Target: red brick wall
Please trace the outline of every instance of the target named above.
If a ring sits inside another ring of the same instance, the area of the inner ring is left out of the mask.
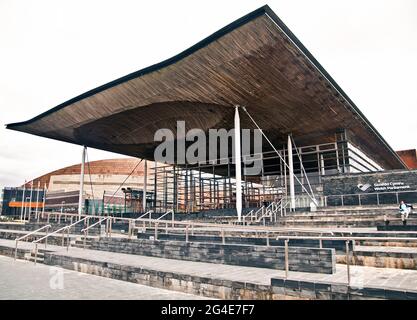
[[[412,150],[407,150],[397,151],[397,153],[405,163],[408,167],[410,169],[417,169],[417,150],[415,149],[410,149]]]
[[[112,174],[129,175],[138,163],[139,159],[133,158],[123,158],[121,159],[113,159],[93,161],[89,163],[89,168],[88,167],[87,162],[85,166],[85,173],[87,174],[89,169],[91,174]],[[43,188],[45,184],[48,185],[50,180],[51,176],[59,175],[63,175],[80,174],[81,170],[81,164],[78,164],[66,167],[49,173],[34,179],[33,184],[34,188],[38,187],[38,182],[40,182],[40,187]],[[137,175],[142,176],[144,172],[144,161],[142,161],[132,174],[133,176]],[[154,166],[153,162],[148,162],[148,168],[152,167]],[[26,185],[27,188],[30,188],[30,181],[28,181]]]

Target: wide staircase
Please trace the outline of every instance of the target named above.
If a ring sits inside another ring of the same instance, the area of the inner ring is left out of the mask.
[[[47,217],[31,217],[30,222],[0,222],[0,254],[34,262],[60,266],[70,269],[163,288],[225,299],[285,299],[289,298],[314,299],[326,297],[331,299],[378,298],[417,298],[417,288],[412,285],[417,279],[417,231],[382,230],[388,226],[402,228],[403,224],[394,207],[321,209],[315,212],[288,212],[284,215],[273,213],[277,208],[272,206],[254,216],[255,208],[245,213],[246,224],[235,224],[236,217],[220,214],[216,224],[208,217],[174,219],[174,215],[168,212],[155,218],[151,215],[137,219],[123,219],[111,217],[72,217],[58,214]],[[386,277],[409,277],[408,283],[395,283],[382,294],[375,295],[374,287],[379,287]],[[360,274],[367,274],[370,280],[363,285],[365,289],[359,292],[351,289]],[[332,285],[346,286],[346,293],[332,291]],[[407,226],[417,225],[413,213],[407,221]],[[324,278],[328,286],[321,286]]]

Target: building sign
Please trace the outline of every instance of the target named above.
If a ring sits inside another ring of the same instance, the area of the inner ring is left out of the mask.
[[[366,173],[362,174],[333,176],[334,177],[323,178],[323,191],[324,195],[358,194],[381,193],[395,193],[395,192],[411,194],[411,193],[415,194],[417,190],[417,170],[413,170],[411,171],[388,171],[372,173]]]
[[[379,182],[371,184],[370,183],[362,184],[358,184],[357,186],[361,191],[366,192],[387,192],[400,191],[411,190],[411,185],[401,181],[396,181],[394,182]]]

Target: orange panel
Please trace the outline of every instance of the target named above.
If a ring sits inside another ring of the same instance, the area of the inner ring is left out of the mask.
[[[31,202],[25,202],[24,205],[24,207],[28,207],[30,206],[32,208],[37,208],[35,207],[41,208],[43,207],[43,203],[41,202],[35,202],[29,203]],[[22,202],[14,201],[10,201],[8,205],[10,207],[22,207]]]

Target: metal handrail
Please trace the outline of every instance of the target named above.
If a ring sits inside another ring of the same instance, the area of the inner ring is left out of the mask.
[[[139,217],[133,220],[138,220],[143,218],[144,216],[149,215],[150,220],[151,219],[151,215],[154,211],[152,210],[150,210],[146,212]]]
[[[31,235],[36,233],[46,228],[48,229],[52,226],[48,224],[49,225],[46,225],[25,235],[15,239],[15,254],[14,258],[15,260],[17,259],[17,255],[18,241],[20,241],[26,238]]]
[[[209,223],[195,222],[191,222],[175,221],[174,225],[178,225],[198,227],[205,227],[225,229],[236,229],[236,225],[220,224]],[[304,228],[280,228],[283,232],[287,232],[296,231],[301,232],[320,233],[324,233],[333,234],[333,231],[319,230]],[[273,227],[259,226],[239,226],[239,229],[253,231],[267,231],[271,232],[278,231],[282,231],[280,230],[274,230]],[[170,221],[163,221],[155,219],[147,220],[149,219],[142,219],[138,221],[150,222],[155,224],[160,223],[170,224]]]
[[[175,212],[174,214],[174,210],[168,210],[168,211],[156,219],[156,220],[160,220],[167,215],[171,213],[174,217]]]
[[[265,212],[260,216],[262,217],[257,218],[256,222],[260,222],[263,218],[265,223],[265,217],[270,217],[272,222],[272,215],[278,211],[278,207],[280,207],[282,204],[282,199],[281,199],[277,202],[273,201],[266,207]],[[276,206],[277,207],[274,211],[274,206]]]
[[[81,232],[84,233],[83,242],[83,246],[84,250],[86,246],[86,237],[88,234],[88,230],[97,225],[97,224],[101,224],[103,221],[107,220],[112,217],[105,217],[100,220],[87,227],[82,229]],[[106,230],[107,233],[110,230]]]
[[[208,227],[217,228],[215,227],[224,228],[236,228],[236,225],[229,225],[212,223],[192,222],[175,221],[175,225],[187,225],[199,227]],[[135,221],[144,222],[148,222],[153,223],[157,222],[162,223],[171,223],[169,222],[165,222],[160,220],[152,219],[145,219],[140,217],[135,219],[131,218],[119,217],[107,216],[107,218],[111,218],[117,220],[128,221],[137,222]],[[327,233],[332,234],[332,231],[318,231],[314,229],[302,228],[285,228],[284,232],[285,231],[312,232],[310,233]],[[272,231],[281,231],[279,230],[273,230],[274,227],[256,226],[239,226],[239,228],[250,230],[254,230],[263,231],[267,230]],[[103,216],[89,215],[81,215],[81,217],[88,218],[103,218]],[[78,217],[80,216],[77,214],[68,214],[67,215],[72,215]],[[62,215],[65,215],[63,212]]]
[[[289,268],[288,265],[289,261],[288,256],[288,242],[292,239],[297,239],[320,240],[320,248],[322,248],[322,241],[329,240],[344,240],[345,242],[347,279],[347,284],[349,287],[351,282],[350,263],[350,251],[349,243],[352,242],[352,252],[356,251],[355,250],[355,241],[417,241],[417,238],[403,237],[368,237],[346,236],[333,237],[323,236],[307,236],[303,237],[297,236],[277,236],[276,240],[285,240],[285,261],[286,279],[288,276],[288,272]]]
[[[35,266],[37,261],[38,248],[38,244],[41,240],[45,239],[45,249],[47,245],[47,241],[48,237],[61,231],[68,231],[67,232],[67,252],[69,248],[69,229],[73,226],[81,222],[83,222],[87,219],[89,219],[89,217],[85,217],[85,218],[78,220],[78,221],[67,226],[65,226],[39,239],[32,242],[35,246],[34,250],[35,254],[34,262]],[[64,232],[63,232],[62,245],[64,245]]]
[[[70,229],[73,226],[79,223],[84,221],[90,217],[85,217],[82,219],[78,220],[78,221],[71,224],[58,229],[51,233],[43,237],[32,242],[33,243],[39,243],[41,240],[46,239],[50,236],[64,230]]]
[[[172,215],[171,220],[172,227],[174,226],[175,218],[175,214],[174,210],[170,209],[172,210],[169,210],[164,214],[155,220],[159,221],[164,217],[169,214],[171,214]]]
[[[108,219],[112,217],[105,217],[100,220],[85,228],[80,231],[81,232],[85,232],[87,231],[98,224],[99,224]]]

